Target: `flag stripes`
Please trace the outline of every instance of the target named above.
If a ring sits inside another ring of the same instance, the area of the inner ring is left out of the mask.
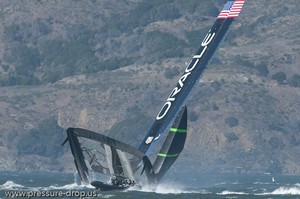
[[[242,8],[245,1],[246,0],[238,0],[234,1],[229,1],[227,2],[217,18],[219,19],[234,18],[238,17],[239,13],[240,13]]]

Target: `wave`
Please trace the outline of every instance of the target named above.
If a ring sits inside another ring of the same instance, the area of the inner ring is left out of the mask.
[[[98,194],[98,197],[101,196],[101,198],[110,198],[116,196],[114,195],[109,194],[105,195],[100,194],[99,196]]]
[[[15,190],[17,189],[24,188],[24,186],[20,184],[18,184],[12,181],[6,181],[4,184],[0,185],[0,190]]]
[[[263,194],[256,194],[259,195],[300,195],[300,184],[298,183],[296,183],[296,184],[290,187],[280,187],[271,192],[261,193]]]
[[[26,190],[32,190],[37,191],[42,190],[46,191],[51,190],[75,190],[90,189],[94,189],[94,187],[90,185],[84,185],[86,184],[80,185],[79,185],[75,183],[63,185],[52,185],[44,187],[27,187],[20,184],[18,184],[12,181],[6,181],[4,184],[0,185],[0,190],[21,190],[19,189]]]
[[[300,195],[300,184],[295,184],[295,186],[289,187],[281,187],[277,189],[276,189],[272,192],[270,193],[273,195]]]
[[[222,193],[217,193],[217,195],[249,195],[249,193],[242,192],[238,192],[225,190],[225,191],[220,192]]]
[[[91,185],[87,184],[78,185],[77,183],[71,183],[73,184],[68,184],[60,186],[55,185],[51,185],[51,186],[45,188],[49,188],[51,190],[69,190],[84,189],[92,189],[90,188],[94,189],[95,188]]]
[[[268,182],[255,182],[252,184],[259,185],[269,185],[274,184],[278,184],[280,183]]]
[[[227,182],[217,182],[219,183],[214,183],[214,186],[225,185],[229,183]]]
[[[284,187],[280,187],[274,190],[269,192],[259,193],[255,193],[254,195],[288,195],[300,195],[300,184],[298,183],[294,185],[289,187],[285,186]],[[216,194],[221,195],[251,195],[253,194],[242,192],[232,191],[226,190]],[[266,191],[265,189],[262,190]]]
[[[88,185],[82,184],[84,185],[79,185],[75,183],[71,183],[73,184],[59,185],[52,185],[45,187],[27,187],[28,189],[32,189],[37,191],[40,190],[46,191],[55,190],[76,190],[91,189],[95,189],[92,185]]]
[[[133,187],[128,189],[128,191],[136,191],[147,192],[151,192],[159,194],[175,194],[192,193],[196,193],[207,194],[211,193],[205,190],[196,190],[192,189],[186,190],[184,187],[177,184],[159,184],[159,185],[155,187],[150,185],[148,186],[142,186],[141,188]]]

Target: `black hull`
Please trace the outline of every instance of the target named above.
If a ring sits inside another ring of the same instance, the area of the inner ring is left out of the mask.
[[[125,190],[129,188],[131,186],[119,186],[107,184],[99,181],[94,181],[90,183],[92,184],[91,185],[95,187],[95,188],[100,190],[101,191],[106,191],[121,190]]]

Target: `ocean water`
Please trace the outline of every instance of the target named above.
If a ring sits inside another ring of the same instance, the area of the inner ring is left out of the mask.
[[[166,176],[165,180],[155,189],[147,187],[138,190],[133,188],[125,191],[115,191],[103,192],[95,190],[93,187],[86,185],[77,185],[74,181],[74,175],[69,173],[42,173],[38,172],[28,173],[20,173],[0,172],[0,198],[73,198],[103,198],[142,199],[140,198],[149,199],[157,198],[160,199],[216,199],[233,199],[237,198],[248,199],[272,199],[283,198],[300,199],[300,176],[296,176],[274,175],[275,181],[272,181],[272,175],[263,174],[257,175],[241,175],[219,174],[204,174],[200,175],[180,174],[173,174]]]

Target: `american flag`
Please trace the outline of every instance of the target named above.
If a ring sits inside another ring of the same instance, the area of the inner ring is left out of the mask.
[[[246,0],[238,0],[234,1],[229,1],[227,2],[217,18],[219,19],[234,18],[238,17],[238,16],[241,11],[243,5],[245,1]]]

